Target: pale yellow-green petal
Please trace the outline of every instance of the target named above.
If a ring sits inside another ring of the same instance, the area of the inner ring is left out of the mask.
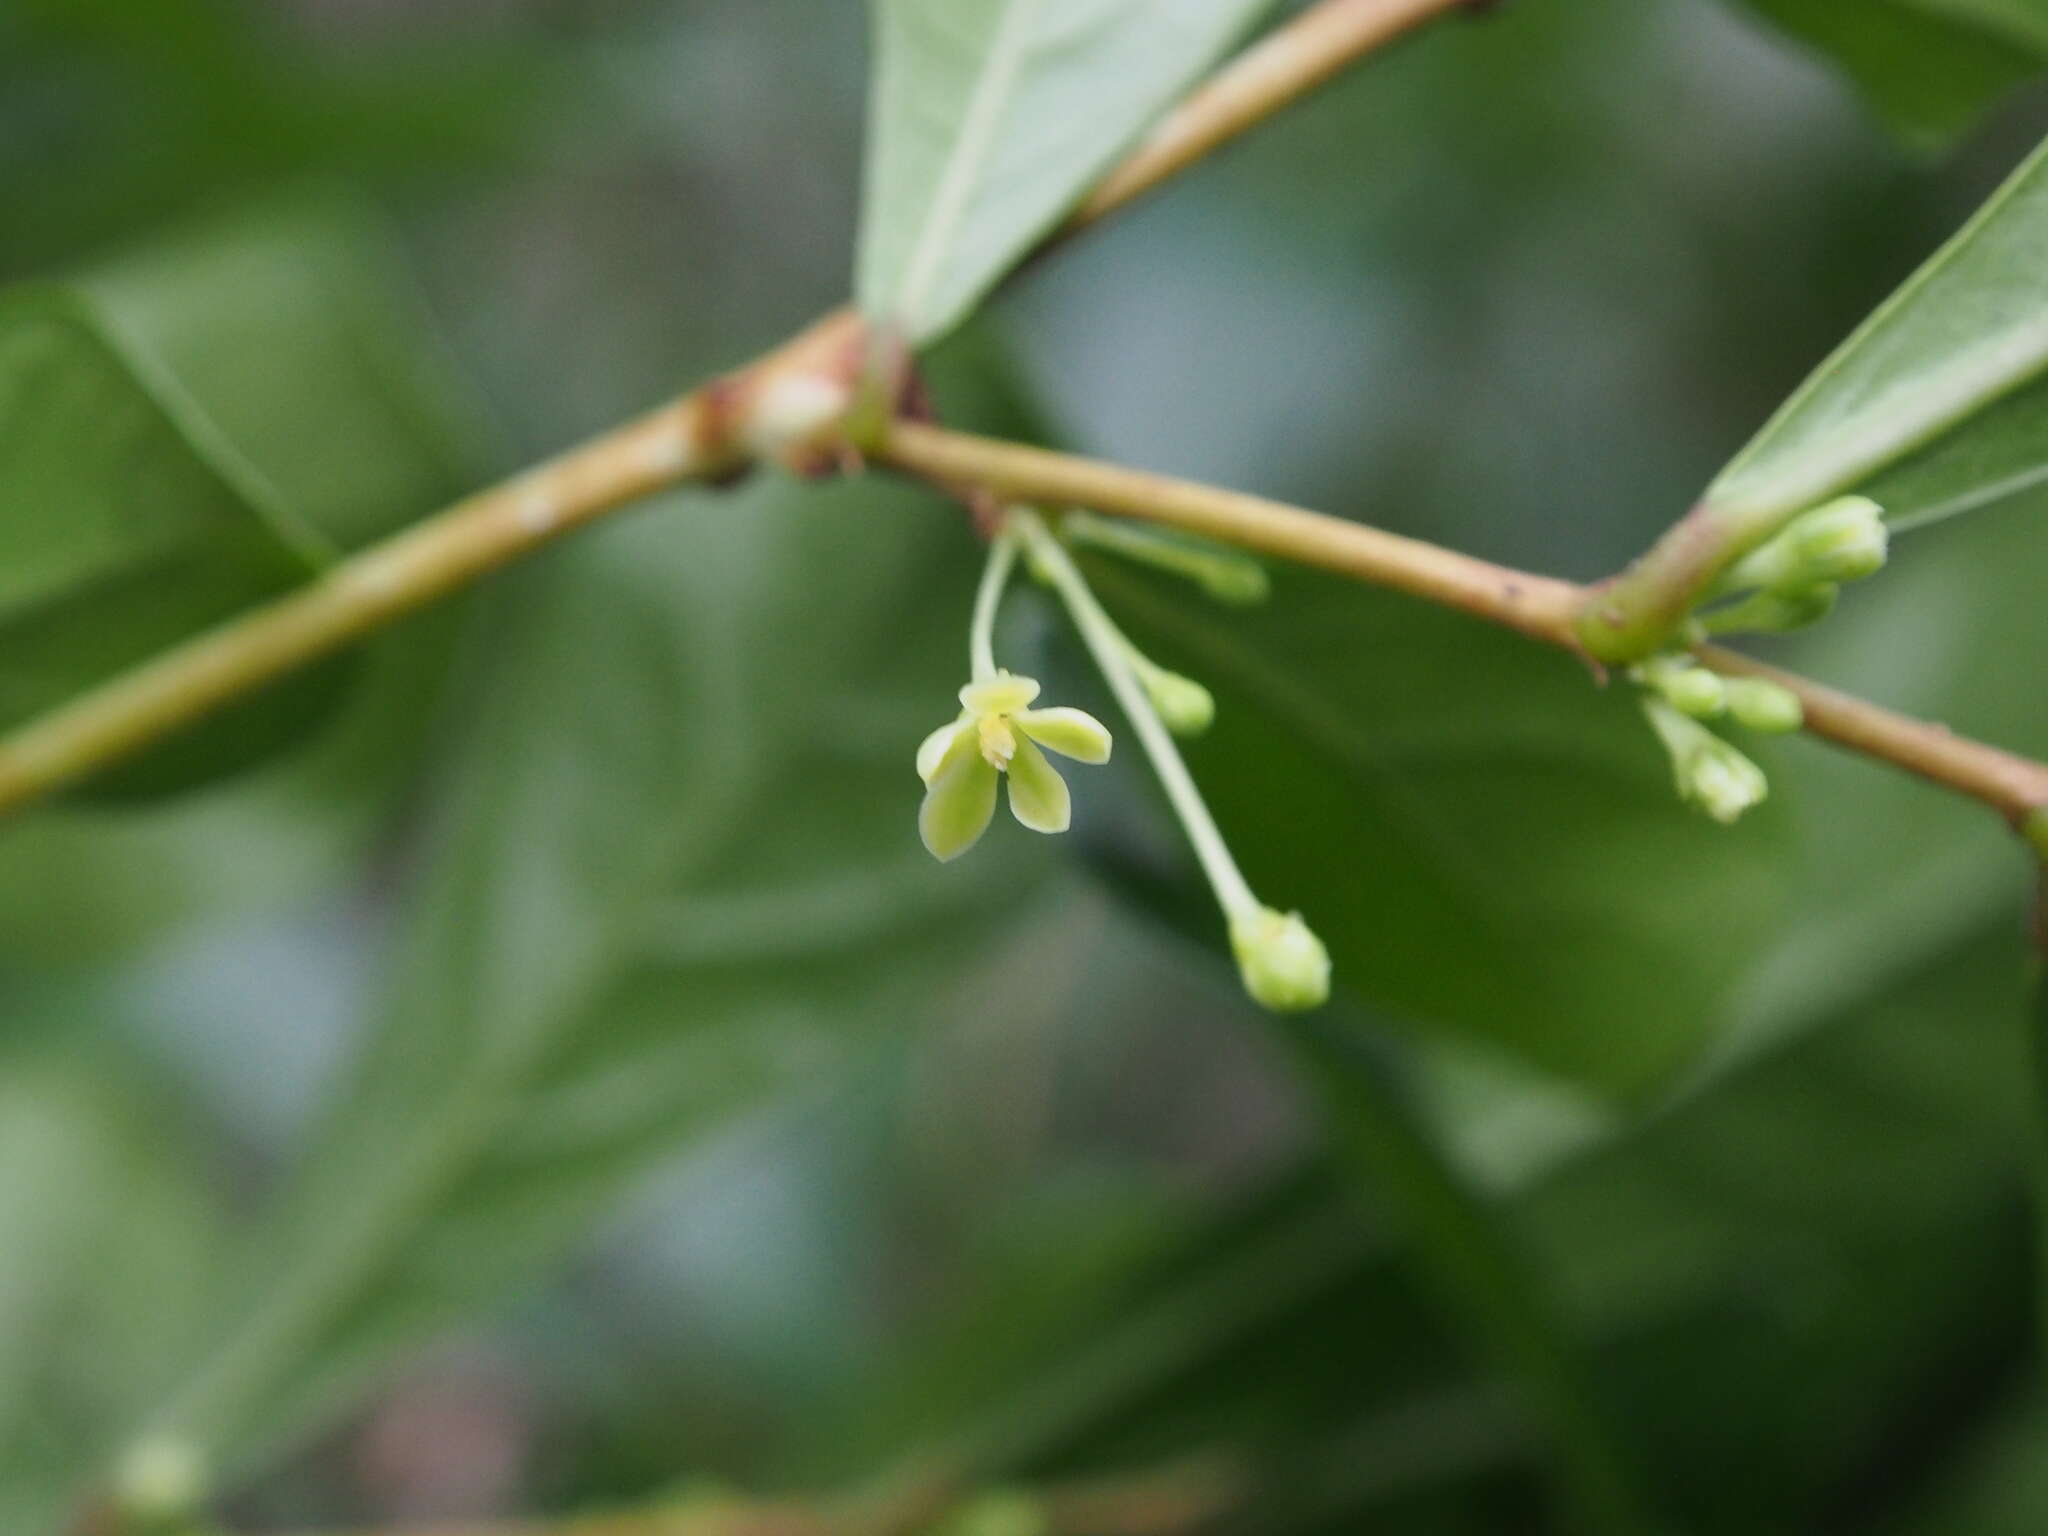
[[[953,739],[961,732],[969,717],[963,715],[931,732],[919,747],[916,757],[916,767],[920,779],[929,785]]]
[[[959,697],[964,709],[975,715],[1008,715],[1028,707],[1040,693],[1040,684],[1034,679],[1005,671],[962,687]]]
[[[1015,754],[1009,766],[1009,804],[1016,819],[1026,827],[1044,833],[1066,832],[1071,822],[1071,798],[1065,781],[1045,756],[1028,737],[1020,737]]]
[[[1110,732],[1100,721],[1083,710],[1065,706],[1021,711],[1012,717],[1014,726],[1046,748],[1085,763],[1100,764],[1110,760],[1112,742]]]
[[[930,782],[919,815],[920,834],[928,850],[941,861],[949,861],[970,849],[988,827],[995,809],[997,772],[981,757],[974,731],[961,731],[945,753]]]

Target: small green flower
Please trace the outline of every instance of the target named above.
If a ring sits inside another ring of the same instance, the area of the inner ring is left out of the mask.
[[[1047,834],[1065,831],[1071,822],[1071,799],[1065,782],[1040,749],[1044,748],[1085,763],[1098,764],[1108,761],[1112,744],[1108,730],[1093,716],[1072,707],[1029,708],[1041,690],[1036,680],[1001,671],[960,689],[961,715],[928,736],[917,753],[917,770],[928,789],[920,813],[920,833],[927,848],[938,860],[948,861],[970,849],[993,819],[997,777],[1008,774],[1010,807],[1020,824]]]

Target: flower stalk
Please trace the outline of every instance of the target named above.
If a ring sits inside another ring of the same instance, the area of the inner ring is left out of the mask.
[[[978,587],[970,627],[969,645],[971,681],[978,683],[992,679],[997,672],[993,651],[993,633],[1001,597],[1006,587],[1018,553],[1018,540],[1006,526],[991,541]]]
[[[1222,910],[1247,991],[1258,1002],[1277,1011],[1298,1011],[1318,1006],[1328,998],[1330,965],[1326,949],[1297,913],[1281,913],[1260,901],[1242,874],[1168,730],[1130,658],[1128,641],[1101,605],[1062,544],[1035,513],[1018,509],[1010,514],[1010,525],[1022,533],[1034,567],[1057,592],[1139,739]]]
[[[1245,607],[1265,601],[1271,587],[1265,568],[1242,552],[1223,545],[1192,539],[1079,510],[1066,513],[1060,520],[1060,534],[1072,543],[1084,544],[1191,581],[1217,602]]]

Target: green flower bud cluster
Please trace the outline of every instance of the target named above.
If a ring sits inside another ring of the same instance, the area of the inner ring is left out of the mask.
[[[1782,632],[1807,627],[1831,611],[1842,584],[1864,579],[1881,571],[1888,557],[1888,534],[1881,506],[1866,497],[1850,495],[1825,504],[1793,519],[1781,532],[1734,564],[1715,586],[1716,594],[1738,599],[1700,615],[1701,629],[1710,634]]]
[[[1650,659],[1633,670],[1632,677],[1673,709],[1695,720],[1711,720],[1726,716],[1747,729],[1766,734],[1785,734],[1801,729],[1804,711],[1797,696],[1781,685],[1763,679],[1722,677],[1681,654],[1669,654]]]
[[[1671,758],[1678,795],[1719,821],[1729,824],[1768,795],[1768,782],[1759,766],[1702,722],[1724,718],[1760,734],[1784,734],[1801,728],[1804,712],[1798,696],[1777,683],[1757,678],[1724,678],[1680,653],[1658,656],[1632,670],[1632,677],[1643,687],[1645,712]]]
[[[1881,506],[1866,497],[1848,495],[1798,515],[1773,537],[1732,565],[1713,588],[1714,605],[1694,616],[1686,637],[1693,645],[1715,635],[1793,631],[1817,622],[1832,610],[1842,584],[1866,578],[1883,568],[1888,555],[1888,534]],[[1723,678],[1682,653],[1669,653],[1639,664],[1630,674],[1643,687],[1645,711],[1671,758],[1680,797],[1723,822],[1732,821],[1769,792],[1762,769],[1701,722],[1724,719],[1761,734],[1782,734],[1798,730],[1804,723],[1801,700],[1786,687],[1762,678]]]

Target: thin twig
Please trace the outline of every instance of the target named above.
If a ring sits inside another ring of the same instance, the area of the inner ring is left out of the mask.
[[[1056,239],[1075,231],[1128,204],[1341,73],[1346,67],[1447,11],[1470,7],[1472,0],[1327,0],[1271,33],[1219,70],[1194,97],[1166,118],[1080,206]]]
[[[1088,509],[1157,522],[1400,591],[1521,630],[1548,643],[1566,646],[1581,590],[1571,583],[1506,568],[1435,545],[1264,498],[1071,455],[903,421],[893,427],[877,452],[881,460],[943,484],[982,487],[1011,500]]]
[[[1927,780],[1979,800],[2017,825],[2048,804],[2048,765],[1957,734],[1944,725],[1907,716],[1817,682],[1720,647],[1710,646],[1697,650],[1700,661],[1726,675],[1764,679],[1788,688],[1801,699],[1806,731],[1847,749],[1887,762]]]
[[[980,487],[1021,502],[1077,506],[1177,527],[1452,607],[1576,652],[1573,622],[1587,590],[1569,582],[1503,567],[1414,539],[1268,499],[1073,456],[908,422],[896,424],[876,452],[881,461],[948,485]],[[1771,679],[1799,696],[1810,733],[1978,800],[2017,825],[2048,805],[2048,767],[1717,647],[1704,647],[1700,659],[1719,672]]]
[[[615,509],[679,485],[737,474],[753,462],[747,417],[751,402],[772,380],[809,369],[838,380],[861,332],[858,316],[841,309],[751,366],[440,512],[339,564],[311,583],[162,653],[0,738],[0,816],[83,780],[294,670],[313,663]],[[1453,8],[1453,0],[1324,0],[1287,23],[1192,93],[1061,229],[1056,239],[1096,223],[1430,15]]]

